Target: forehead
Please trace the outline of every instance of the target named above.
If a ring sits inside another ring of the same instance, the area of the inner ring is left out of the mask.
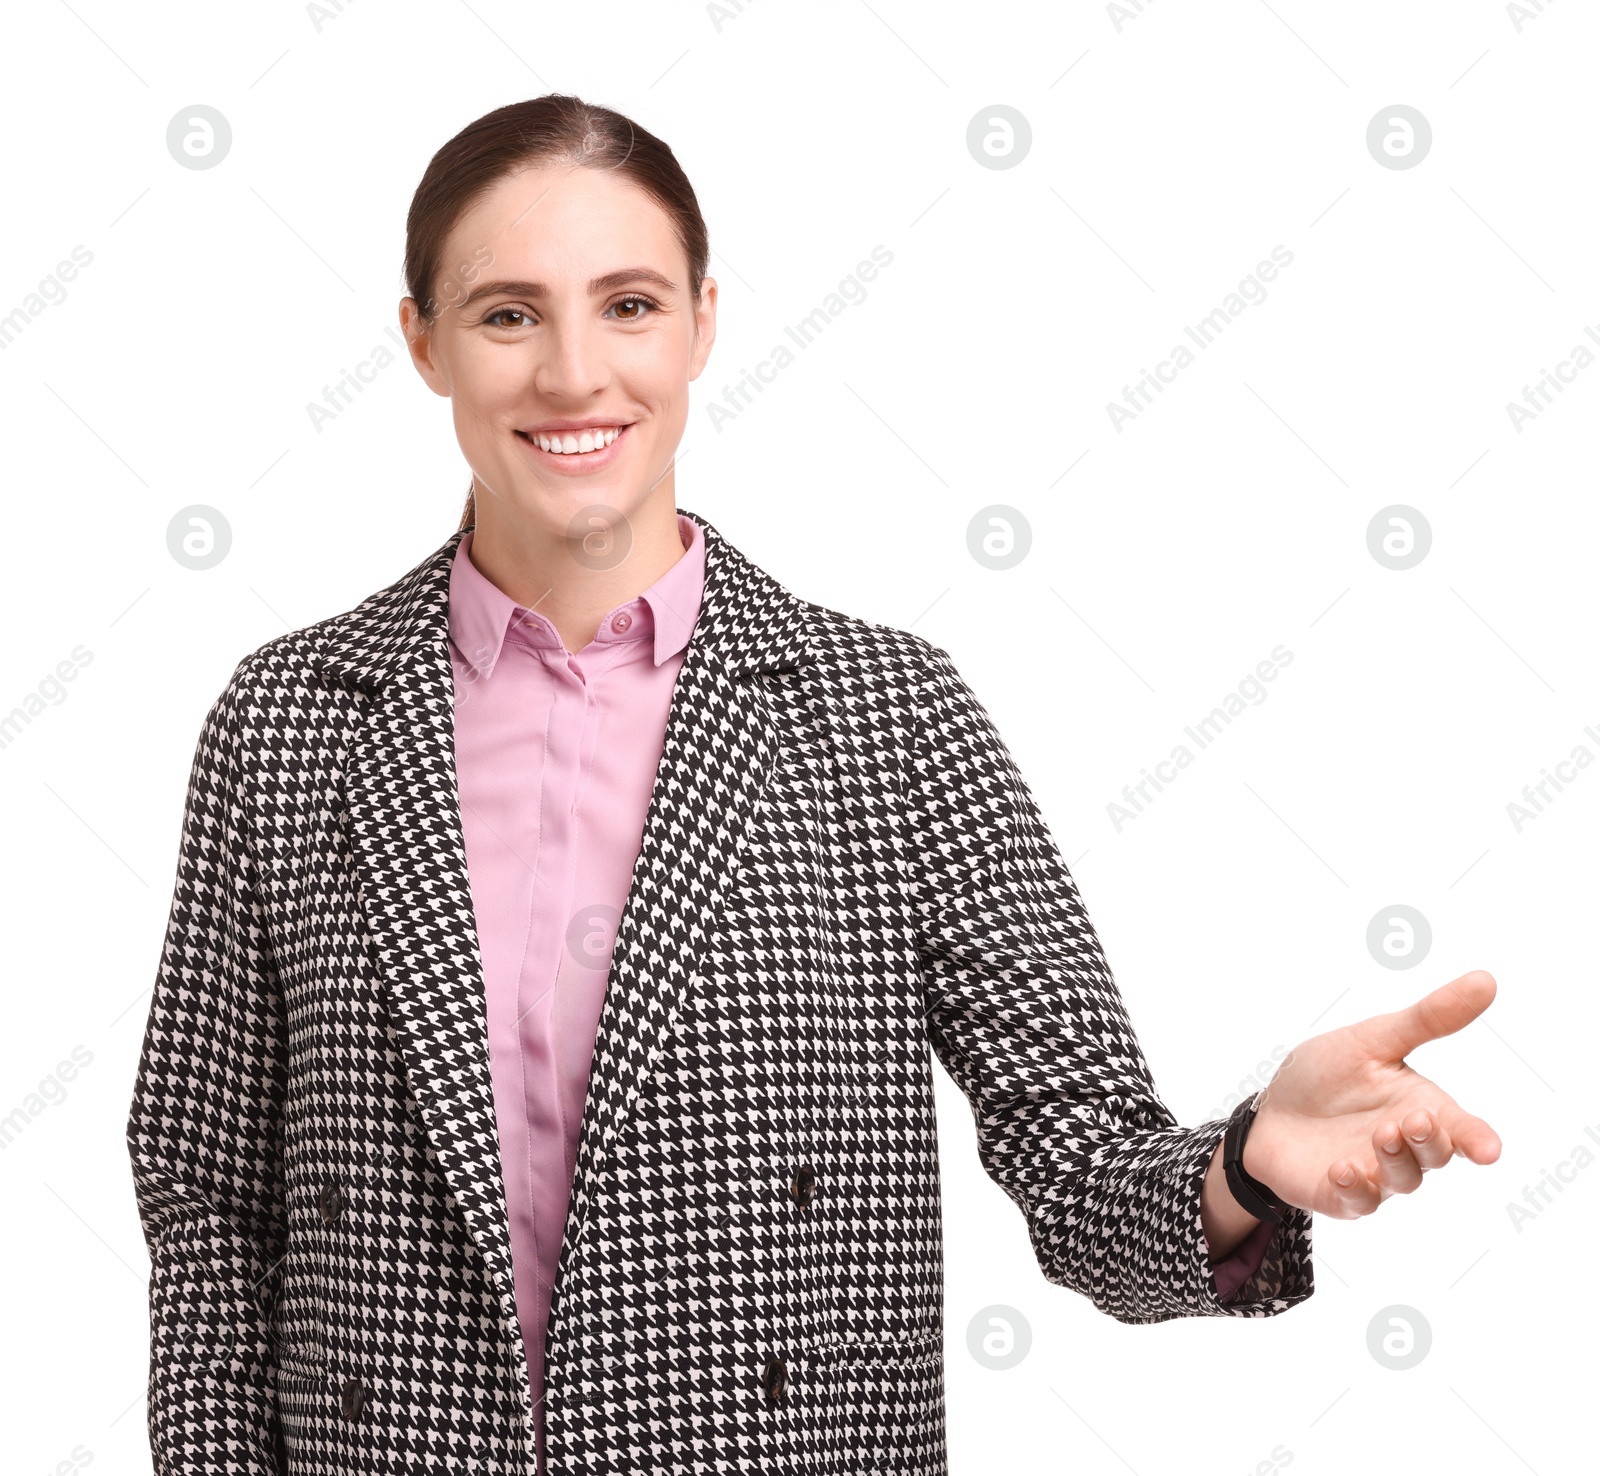
[[[591,277],[627,265],[650,265],[676,281],[683,281],[687,270],[671,217],[648,193],[615,170],[586,166],[564,167],[539,166],[522,169],[497,181],[460,216],[447,241],[445,261],[467,260],[486,247],[491,254],[498,275],[511,270],[550,281]]]

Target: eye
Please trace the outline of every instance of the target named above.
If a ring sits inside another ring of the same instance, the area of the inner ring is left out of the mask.
[[[495,321],[504,315],[509,314],[526,320],[530,317],[526,311],[518,307],[506,306],[495,310],[485,316],[481,321],[496,327],[505,328],[517,328],[525,325],[525,323],[507,323]]]
[[[608,313],[631,306],[636,307],[638,311],[618,313],[619,321],[632,322],[640,321],[651,312],[659,310],[659,304],[652,299],[641,294],[632,294],[613,304]]]

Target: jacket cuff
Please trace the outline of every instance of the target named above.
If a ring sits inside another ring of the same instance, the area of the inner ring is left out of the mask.
[[[1191,1128],[1175,1126],[1135,1131],[1094,1152],[1087,1170],[1046,1190],[1030,1214],[1030,1231],[1046,1278],[1085,1290],[1099,1310],[1124,1323],[1143,1324],[1196,1316],[1263,1317],[1278,1315],[1312,1296],[1311,1214],[1295,1207],[1270,1237],[1258,1265],[1230,1299],[1220,1295],[1200,1209],[1209,1163],[1227,1125],[1223,1119]]]
[[[1186,1163],[1188,1188],[1193,1209],[1192,1232],[1204,1270],[1201,1287],[1203,1315],[1262,1317],[1278,1315],[1310,1297],[1314,1289],[1311,1253],[1312,1215],[1298,1206],[1291,1206],[1279,1226],[1264,1220],[1235,1253],[1213,1267],[1200,1213],[1204,1182],[1213,1150],[1227,1127],[1227,1119],[1217,1119],[1193,1130],[1201,1152]],[[1260,1259],[1252,1267],[1251,1258],[1258,1253]]]
[[[1233,1299],[1241,1288],[1259,1269],[1269,1242],[1276,1227],[1269,1221],[1261,1219],[1232,1253],[1214,1264],[1212,1270],[1220,1298],[1225,1302]]]

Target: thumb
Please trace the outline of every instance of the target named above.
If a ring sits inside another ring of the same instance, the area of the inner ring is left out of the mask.
[[[1377,1059],[1398,1061],[1424,1042],[1457,1032],[1479,1016],[1493,1000],[1498,988],[1492,975],[1484,970],[1474,970],[1436,989],[1404,1009],[1373,1016],[1353,1026],[1362,1045]]]

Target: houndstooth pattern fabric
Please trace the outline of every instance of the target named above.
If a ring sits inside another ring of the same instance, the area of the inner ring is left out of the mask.
[[[706,599],[678,680],[599,1026],[546,1348],[548,1467],[553,1476],[629,1472],[943,1476],[946,1472],[940,1203],[931,1061],[937,1056],[972,1104],[983,1167],[1019,1207],[1043,1274],[1122,1322],[1277,1315],[1311,1295],[1310,1216],[1296,1209],[1235,1301],[1217,1299],[1199,1215],[1201,1185],[1224,1119],[1185,1129],[1162,1104],[1076,888],[1027,787],[983,707],[938,646],[795,598],[694,513],[707,539]],[[354,610],[271,641],[244,659],[204,720],[187,795],[177,876],[127,1128],[137,1196],[151,1257],[149,1427],[157,1472],[310,1476],[431,1471],[533,1476],[533,1416],[514,1298],[475,928],[455,784],[446,595],[458,535]]]

